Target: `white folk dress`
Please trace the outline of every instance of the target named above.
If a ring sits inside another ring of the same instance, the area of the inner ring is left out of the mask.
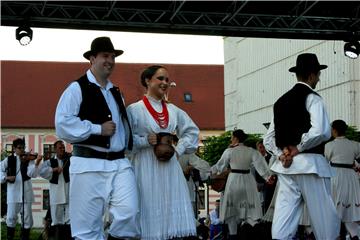
[[[180,165],[175,155],[167,162],[159,162],[153,152],[153,147],[148,144],[147,136],[152,133],[168,132],[177,134],[179,141],[176,147],[176,152],[180,155],[193,152],[197,149],[198,141],[199,129],[185,112],[172,104],[167,104],[169,116],[169,123],[166,129],[161,129],[146,108],[142,100],[128,106],[127,110],[132,126],[134,141],[134,148],[131,157],[134,166],[137,183],[139,187],[140,205],[141,239],[157,239],[161,240],[187,236],[196,235],[196,231],[195,220],[189,195],[187,184]],[[150,103],[157,112],[162,112],[162,108],[161,101],[148,97]]]
[[[244,221],[252,225],[256,224],[258,220],[262,217],[262,209],[259,195],[258,195],[255,178],[252,174],[230,173],[228,177],[225,189],[223,201],[221,201],[220,216],[221,221],[225,222],[234,222],[239,223]],[[221,158],[212,169],[219,172],[223,171],[230,165],[231,169],[244,170],[249,170],[252,164],[260,175],[264,178],[270,177],[270,170],[263,156],[256,150],[241,144],[238,146],[226,149]]]
[[[360,221],[360,184],[358,180],[358,176],[354,169],[346,168],[334,167],[336,170],[336,176],[331,179],[331,184],[332,196],[339,216],[343,222],[349,222]],[[325,157],[333,163],[352,165],[356,158],[360,157],[360,143],[358,142],[352,141],[344,137],[337,137],[335,140],[330,142],[325,145]]]

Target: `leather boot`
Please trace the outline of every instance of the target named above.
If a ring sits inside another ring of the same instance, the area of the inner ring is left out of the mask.
[[[31,229],[27,229],[23,228],[21,231],[21,240],[29,240],[30,230]]]
[[[62,231],[61,225],[54,225],[54,235],[53,239],[55,240],[59,240],[63,239],[62,234],[63,236]]]
[[[346,240],[347,231],[344,223],[342,222],[341,221],[340,234],[340,240]]]
[[[63,239],[66,240],[71,240],[73,239],[71,235],[71,228],[69,224],[64,224],[63,226],[62,224]]]
[[[126,240],[122,238],[117,238],[112,236],[109,234],[108,236],[108,240]]]
[[[229,235],[229,240],[237,240],[237,235]]]
[[[15,228],[11,227],[7,227],[7,240],[13,240],[14,238],[15,232]]]

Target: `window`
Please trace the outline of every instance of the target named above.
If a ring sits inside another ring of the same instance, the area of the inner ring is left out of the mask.
[[[184,93],[184,101],[187,102],[192,102],[192,94],[190,93]]]
[[[43,155],[45,156],[46,154],[50,154],[49,157],[51,157],[55,155],[55,149],[53,144],[43,144]]]
[[[5,150],[7,154],[11,154],[12,152],[12,144],[6,144],[5,146]]]
[[[48,189],[44,189],[43,192],[43,210],[48,210],[50,206],[50,200],[49,191]]]

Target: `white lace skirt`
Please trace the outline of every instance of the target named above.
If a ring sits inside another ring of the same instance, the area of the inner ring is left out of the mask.
[[[152,148],[146,148],[133,156],[133,162],[135,169],[135,173],[139,187],[140,207],[141,239],[157,239],[161,240],[179,237],[183,237],[196,235],[195,219],[191,203],[186,181],[181,168],[175,156],[168,162],[162,162],[158,161],[153,153]]]
[[[360,184],[358,175],[353,169],[347,168],[336,168],[337,175],[331,179],[331,185],[332,195],[337,212],[339,216],[343,222],[347,222],[360,221]]]
[[[257,191],[256,183],[255,179],[252,174],[246,174],[230,173],[227,181],[223,200],[221,204],[220,211],[220,219],[224,222],[234,222],[239,223],[244,221],[252,225],[256,224],[257,221],[261,219],[262,215],[262,211],[260,199],[259,195]]]

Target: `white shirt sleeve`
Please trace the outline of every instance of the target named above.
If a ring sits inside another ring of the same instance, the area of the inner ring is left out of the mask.
[[[177,114],[177,136],[180,138],[176,147],[176,151],[180,156],[185,153],[188,154],[192,153],[196,151],[198,146],[199,129],[196,125],[188,115],[187,113],[180,109],[178,109]]]
[[[45,179],[50,180],[52,178],[53,170],[51,166],[51,164],[50,160],[47,160],[42,163],[44,164],[41,164],[39,171],[39,176]]]
[[[5,183],[6,182],[7,172],[8,158],[6,158],[2,161],[1,162],[1,175],[0,180],[1,178],[1,183]]]
[[[232,149],[228,148],[223,153],[220,159],[216,164],[211,167],[212,174],[213,173],[220,173],[224,171],[229,165],[231,154],[231,150]]]
[[[277,157],[278,157],[282,154],[282,150],[280,149],[276,146],[275,137],[274,121],[272,120],[268,130],[264,137],[264,138],[263,142],[266,149],[269,152],[273,155]]]
[[[147,135],[144,136],[144,135],[141,136],[134,131],[135,128],[137,128],[137,121],[138,121],[137,117],[139,113],[137,115],[136,110],[137,112],[136,104],[135,104],[127,107],[127,112],[129,120],[129,122],[133,131],[133,148],[132,153],[134,153],[143,148],[146,148],[151,146],[149,142],[148,141]]]
[[[87,139],[91,134],[100,135],[101,133],[101,125],[97,124],[94,124],[87,120],[81,120],[78,116],[79,111],[82,100],[82,94],[80,86],[77,82],[72,82],[68,87],[63,93],[59,101],[56,109],[55,118],[56,135],[67,142],[72,143],[82,141]]]
[[[314,147],[328,140],[331,136],[331,129],[329,119],[323,102],[321,97],[315,94],[309,94],[306,100],[306,108],[310,114],[311,126],[308,132],[303,134],[300,142],[297,147],[300,152]]]
[[[38,177],[39,170],[39,166],[35,166],[35,160],[31,160],[33,161],[30,161],[27,169],[27,175],[32,178],[34,178]]]

